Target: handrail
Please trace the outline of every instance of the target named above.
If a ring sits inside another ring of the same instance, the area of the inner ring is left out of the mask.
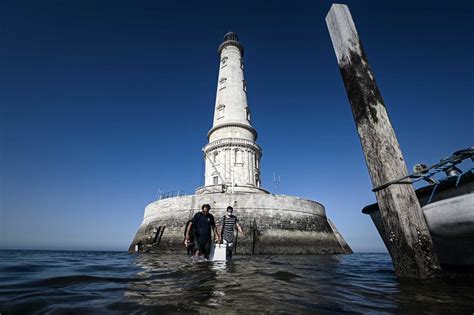
[[[412,184],[420,180],[427,178],[436,174],[440,172],[449,170],[451,168],[460,163],[464,160],[470,158],[474,161],[474,146],[466,149],[456,151],[450,156],[441,160],[440,162],[431,166],[403,177],[399,179],[391,181],[375,188],[371,191],[376,192],[386,188],[394,184]],[[406,179],[412,179],[408,181],[402,181]]]
[[[174,190],[176,191],[163,192],[159,192],[158,195],[158,200],[161,200],[169,198],[177,197],[182,196],[186,196],[186,192],[181,190]]]

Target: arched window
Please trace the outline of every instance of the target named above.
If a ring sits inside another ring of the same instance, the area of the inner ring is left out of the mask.
[[[218,152],[214,152],[212,158],[214,165],[217,161]]]

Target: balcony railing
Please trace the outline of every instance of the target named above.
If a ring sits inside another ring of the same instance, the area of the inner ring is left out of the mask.
[[[206,152],[214,148],[224,146],[242,146],[251,147],[261,152],[261,147],[253,141],[245,139],[239,138],[223,138],[225,139],[220,139],[212,142],[206,145],[203,149]]]

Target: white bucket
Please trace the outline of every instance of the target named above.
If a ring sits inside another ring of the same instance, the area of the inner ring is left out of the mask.
[[[209,258],[210,261],[226,261],[226,255],[227,245],[225,244],[215,244],[213,243],[211,247]]]

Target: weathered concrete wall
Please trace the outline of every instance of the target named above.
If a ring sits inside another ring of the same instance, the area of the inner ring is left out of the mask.
[[[183,243],[184,235],[184,227],[188,219],[192,218],[195,212],[200,211],[202,204],[208,203],[212,207],[211,212],[217,220],[224,215],[226,207],[230,205],[234,207],[234,213],[239,219],[244,230],[245,236],[237,235],[237,254],[332,254],[349,252],[341,244],[327,220],[324,207],[316,202],[295,197],[281,195],[263,194],[210,194],[206,195],[194,195],[165,199],[150,204],[146,207],[143,221],[129,249],[133,250],[135,244],[141,242],[145,249],[163,252],[186,252]]]
[[[341,247],[344,249],[345,253],[350,254],[354,253],[353,252],[351,248],[345,240],[342,235],[335,226],[329,218],[328,221],[328,222],[334,233]]]

